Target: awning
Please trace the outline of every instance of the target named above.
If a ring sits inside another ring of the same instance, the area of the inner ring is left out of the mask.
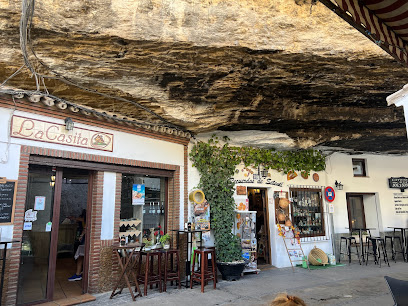
[[[337,14],[396,59],[406,66],[408,66],[408,0],[318,0]]]

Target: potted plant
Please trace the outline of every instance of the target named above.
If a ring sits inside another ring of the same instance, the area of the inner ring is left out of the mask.
[[[146,251],[150,251],[154,243],[153,240],[150,240],[146,238],[143,238],[142,242],[145,244],[144,249]]]
[[[161,236],[159,240],[161,244],[162,244],[164,249],[170,249],[170,244],[171,238],[169,234],[167,232],[165,235]]]

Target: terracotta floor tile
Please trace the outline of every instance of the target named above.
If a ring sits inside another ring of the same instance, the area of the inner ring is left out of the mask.
[[[83,303],[96,300],[96,298],[90,294],[84,294],[82,295],[81,295],[77,297],[76,298],[80,300]]]
[[[75,305],[80,303],[82,302],[78,299],[74,298],[65,298],[67,299],[63,299],[54,301],[54,303],[58,304],[60,306],[64,306]]]

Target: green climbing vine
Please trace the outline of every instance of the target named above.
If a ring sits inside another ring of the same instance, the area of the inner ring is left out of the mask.
[[[233,198],[234,190],[234,183],[229,179],[233,177],[236,168],[242,161],[246,166],[257,167],[262,164],[266,169],[272,169],[286,173],[290,171],[303,171],[310,175],[310,170],[321,171],[325,169],[325,158],[319,151],[313,150],[279,151],[250,147],[240,147],[230,146],[228,142],[228,138],[224,137],[222,141],[217,137],[214,136],[206,142],[199,142],[194,145],[190,154],[190,158],[193,163],[193,167],[196,167],[200,174],[200,181],[199,186],[205,194],[206,198],[211,205],[211,225],[214,230],[217,253],[217,259],[222,262],[228,262],[237,261],[242,259],[239,239],[231,232],[234,222],[234,215],[235,203]]]

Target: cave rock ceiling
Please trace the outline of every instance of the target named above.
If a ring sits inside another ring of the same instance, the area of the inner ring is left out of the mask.
[[[31,54],[30,58],[36,70],[51,77],[53,71],[92,90],[134,101],[158,114],[170,123],[196,134],[214,131],[230,131],[255,130],[280,134],[289,148],[321,146],[362,152],[405,153],[408,149],[403,109],[387,105],[385,98],[408,83],[407,69],[320,3],[312,6],[309,0],[211,0],[98,0],[88,1],[36,0],[30,43],[43,65]],[[45,79],[46,87],[51,94],[78,104],[149,122],[160,123],[158,118],[131,103],[101,96],[55,79]],[[23,64],[19,41],[19,25],[21,14],[21,0],[0,0],[0,83]],[[35,82],[27,69],[7,82],[7,87],[34,90]]]

